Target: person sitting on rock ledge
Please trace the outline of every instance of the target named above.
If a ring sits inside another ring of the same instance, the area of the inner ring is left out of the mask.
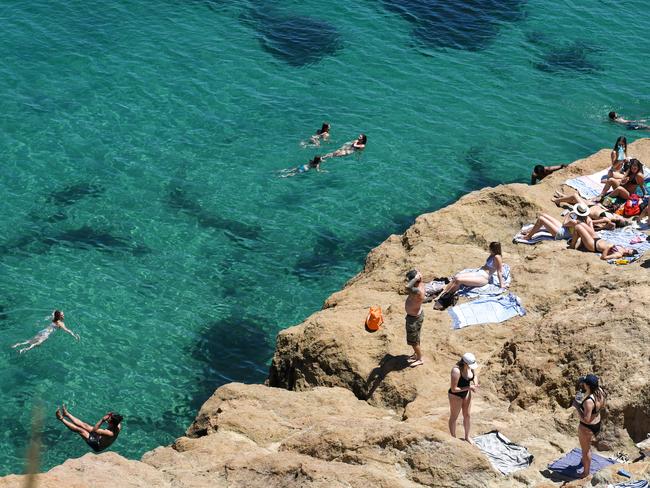
[[[452,277],[448,285],[447,284],[438,297],[434,305],[434,309],[439,310],[445,309],[450,298],[459,290],[461,286],[474,287],[480,287],[489,284],[493,274],[496,273],[499,281],[499,286],[503,289],[507,288],[503,275],[503,265],[501,245],[500,242],[491,242],[489,245],[490,254],[485,263],[481,268],[458,273]]]
[[[425,299],[425,289],[421,274],[418,270],[412,269],[406,275],[407,283],[406,287],[408,294],[405,304],[406,317],[405,321],[407,344],[413,348],[414,354],[407,359],[411,367],[416,367],[423,364],[420,342],[421,329],[424,318],[424,311],[422,305]]]
[[[531,185],[535,185],[537,181],[541,181],[546,177],[555,172],[566,167],[563,163],[562,165],[549,166],[537,165],[535,166],[531,175]]]
[[[95,452],[99,452],[108,448],[117,438],[121,430],[121,422],[123,418],[119,413],[109,412],[105,415],[93,426],[82,421],[71,415],[64,404],[56,410],[56,418],[64,424],[68,429],[79,434],[84,440]],[[104,423],[108,423],[108,429],[102,429],[101,427]]]
[[[471,424],[470,415],[472,395],[479,387],[478,375],[476,371],[477,365],[475,356],[471,353],[465,353],[462,357],[451,370],[451,381],[448,395],[450,406],[449,428],[451,436],[456,437],[456,421],[462,409],[463,416],[463,423],[465,435],[464,440],[471,443],[470,432]]]

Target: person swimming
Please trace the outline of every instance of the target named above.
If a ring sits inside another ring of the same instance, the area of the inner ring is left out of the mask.
[[[311,136],[308,142],[303,141],[301,144],[303,147],[312,146],[320,146],[322,140],[324,142],[329,140],[330,132],[330,124],[327,122],[323,122],[321,128],[316,131],[316,133]]]
[[[19,346],[25,346],[18,351],[20,355],[38,346],[39,346],[49,338],[52,333],[58,329],[61,329],[79,341],[80,337],[65,326],[63,321],[64,317],[64,313],[59,310],[55,310],[52,315],[52,322],[46,327],[40,331],[32,338],[26,341],[17,343],[12,346],[12,348],[16,348]]]
[[[356,140],[347,142],[340,148],[321,157],[323,160],[328,158],[335,157],[342,157],[347,156],[353,153],[358,151],[362,151],[365,147],[367,142],[367,136],[364,134],[360,134]]]
[[[608,115],[609,119],[613,122],[618,123],[625,126],[628,130],[650,130],[650,126],[642,122],[647,122],[647,119],[631,120],[626,119],[621,116],[612,110]]]
[[[282,174],[280,176],[284,178],[293,176],[304,173],[312,169],[316,169],[316,171],[321,172],[320,166],[322,162],[323,158],[320,156],[316,156],[307,163],[293,168],[282,170],[281,171]]]

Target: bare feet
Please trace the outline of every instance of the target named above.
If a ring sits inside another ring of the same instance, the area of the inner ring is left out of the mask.
[[[465,438],[462,439],[467,442],[471,445],[474,445],[475,447],[475,442],[470,438],[465,437]]]
[[[68,416],[69,414],[67,408],[65,404],[62,404],[61,406],[61,410],[63,414],[63,416]]]
[[[57,419],[61,421],[63,420],[63,416],[60,411],[59,408],[57,408],[55,414]]]

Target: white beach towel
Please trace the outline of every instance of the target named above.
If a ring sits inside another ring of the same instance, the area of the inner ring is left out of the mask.
[[[545,240],[554,240],[554,236],[547,231],[543,230],[539,231],[533,235],[531,239],[525,239],[524,237],[527,232],[533,227],[533,224],[528,224],[523,226],[519,232],[515,235],[512,241],[514,243],[520,243],[525,244],[532,245]]]
[[[459,329],[472,325],[490,323],[499,323],[518,315],[523,316],[526,312],[519,298],[511,292],[500,296],[489,296],[481,298],[455,306],[449,309],[448,312],[452,318],[452,329]]]
[[[494,430],[486,434],[475,437],[472,439],[477,447],[487,456],[492,466],[504,475],[506,475],[527,468],[533,461],[534,457],[525,447],[515,444],[498,431]]]
[[[577,190],[581,197],[588,199],[598,196],[604,188],[603,178],[606,178],[608,170],[607,168],[591,175],[582,176],[566,180],[565,184]]]

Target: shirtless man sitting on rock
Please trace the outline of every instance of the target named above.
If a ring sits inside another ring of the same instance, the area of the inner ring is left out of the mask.
[[[408,282],[406,286],[408,296],[405,303],[406,319],[406,330],[407,344],[413,348],[414,354],[407,359],[411,367],[416,367],[423,364],[420,342],[421,329],[424,318],[423,303],[425,299],[425,289],[421,273],[415,269],[410,271],[405,275]]]

